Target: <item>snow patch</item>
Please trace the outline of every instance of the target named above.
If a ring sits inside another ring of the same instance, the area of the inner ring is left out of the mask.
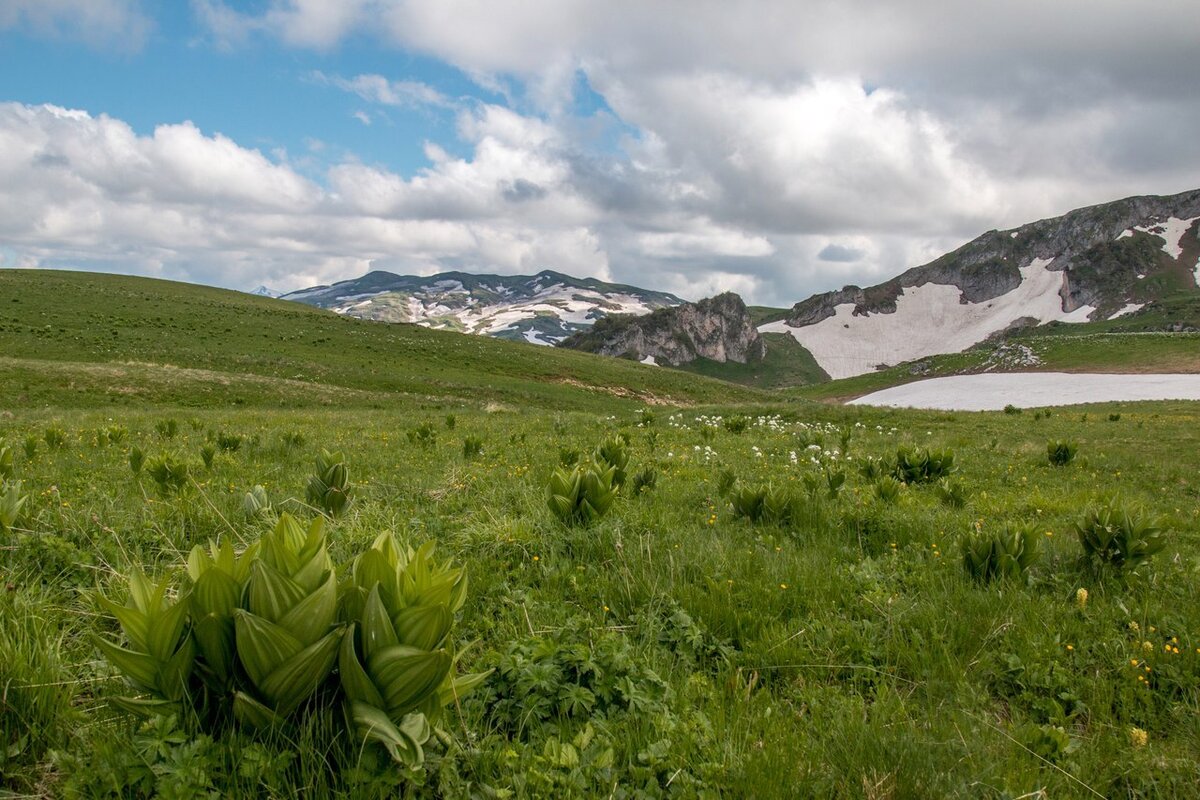
[[[782,321],[759,326],[759,332],[788,332],[812,354],[820,366],[834,379],[872,372],[880,364],[895,364],[931,355],[960,352],[1002,330],[1018,319],[1031,317],[1042,323],[1054,321],[1085,322],[1096,308],[1086,305],[1070,313],[1063,310],[1058,292],[1063,283],[1063,273],[1047,270],[1050,259],[1036,259],[1020,271],[1022,279],[1018,287],[992,300],[979,303],[960,303],[961,291],[953,285],[927,284],[917,287],[905,287],[896,302],[896,311],[891,314],[853,315],[854,304],[837,305],[834,316],[812,325],[794,328]]]
[[[1018,238],[1019,232],[1017,231],[1012,231],[1010,234],[1010,239],[1014,239]]]
[[[656,358],[652,355],[647,355],[639,361],[643,364],[653,365],[657,366]]]
[[[1027,408],[1091,403],[1160,400],[1200,400],[1200,374],[1090,374],[1039,372],[1035,373],[999,373],[964,375],[928,379],[890,388],[852,400],[850,404],[955,411],[1001,410],[1008,405]]]
[[[1181,241],[1183,236],[1195,221],[1200,218],[1180,219],[1175,217],[1171,217],[1160,223],[1153,223],[1143,226],[1136,226],[1121,233],[1116,238],[1120,239],[1132,236],[1134,231],[1145,232],[1163,239],[1164,243],[1161,249],[1173,259],[1178,259],[1182,253]]]
[[[1115,319],[1122,316],[1133,313],[1141,309],[1146,304],[1138,303],[1127,303],[1124,307],[1107,318],[1110,320]]]

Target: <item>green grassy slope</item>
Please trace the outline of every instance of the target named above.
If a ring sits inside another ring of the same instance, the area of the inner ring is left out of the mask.
[[[765,399],[759,392],[671,371],[573,352],[430,330],[410,325],[391,325],[355,320],[294,303],[194,285],[122,276],[53,271],[0,270],[0,370],[16,404],[48,402],[78,406],[157,401],[206,405],[210,401],[191,398],[193,392],[212,393],[219,387],[227,402],[245,404],[317,405],[328,402],[378,403],[395,394],[416,398],[498,402],[558,408],[587,408],[650,403],[741,402]],[[27,359],[60,362],[53,372],[17,362]],[[165,370],[164,366],[204,370],[214,375]],[[107,364],[107,372],[94,369],[95,364]]]

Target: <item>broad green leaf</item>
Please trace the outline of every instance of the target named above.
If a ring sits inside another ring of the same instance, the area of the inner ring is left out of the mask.
[[[285,614],[304,599],[307,593],[302,586],[263,561],[253,564],[249,586],[249,611],[274,623],[279,623]]]
[[[259,687],[277,667],[303,650],[303,644],[281,627],[261,617],[240,609],[235,614],[236,645],[238,657],[254,685]]]
[[[284,662],[261,683],[258,687],[263,696],[271,702],[280,714],[289,714],[302,702],[309,697],[321,682],[328,676],[334,665],[345,628],[339,628]]]
[[[388,712],[393,716],[405,713],[415,707],[430,694],[435,692],[451,667],[451,657],[444,651],[425,652],[401,645],[377,652],[368,662],[367,670],[384,696]]]
[[[159,663],[149,655],[125,649],[100,637],[94,637],[95,643],[107,660],[138,688],[152,692],[158,692],[157,680]]]
[[[305,645],[314,642],[326,633],[335,621],[337,608],[337,586],[336,577],[333,572],[329,572],[324,583],[297,604],[279,621],[280,625]]]
[[[160,670],[159,683],[161,693],[170,700],[178,700],[184,697],[187,687],[187,680],[195,664],[195,643],[191,636],[186,636],[178,649]]]
[[[347,697],[353,701],[358,701],[381,708],[384,704],[382,696],[361,665],[355,647],[355,626],[351,625],[350,629],[343,638],[339,653],[339,676]]]
[[[147,638],[148,634],[148,619],[146,614],[139,609],[115,603],[102,595],[98,595],[98,599],[102,606],[116,618],[126,636],[137,650],[144,652],[148,650]]]
[[[411,606],[400,611],[394,618],[395,631],[400,643],[424,650],[434,650],[442,643],[449,631],[453,619],[446,604]]]
[[[147,635],[147,650],[157,661],[167,661],[175,651],[180,638],[183,634],[187,618],[188,602],[186,597],[178,600],[160,614],[151,615]]]
[[[377,586],[370,593],[364,608],[361,632],[362,647],[365,659],[370,659],[373,654],[384,648],[393,647],[399,643],[392,621],[383,603]]]
[[[266,729],[276,725],[282,721],[281,716],[249,695],[239,691],[234,693],[233,702],[233,710],[236,719],[242,723],[257,729]]]
[[[403,729],[395,725],[383,710],[360,702],[350,702],[350,716],[356,730],[364,739],[379,742],[384,746],[395,761],[410,767],[419,766],[423,761],[422,742],[418,742],[413,736],[411,732],[415,726],[411,723],[405,725]]]
[[[238,582],[229,574],[221,569],[209,569],[194,581],[191,596],[193,612],[203,615],[231,616],[238,604],[241,588]]]

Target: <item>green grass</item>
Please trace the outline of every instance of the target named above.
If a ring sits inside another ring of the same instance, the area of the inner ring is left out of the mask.
[[[808,350],[787,333],[761,333],[767,344],[767,352],[763,361],[744,364],[730,361],[724,363],[701,358],[678,368],[692,373],[735,383],[767,389],[801,386],[822,383],[829,380],[828,374],[821,368]]]
[[[752,321],[755,327],[785,319],[791,311],[791,308],[779,308],[764,306],[748,306],[748,310],[751,316]]]
[[[1035,415],[927,413],[791,402],[691,376],[573,353],[559,364],[633,394],[653,378],[692,403],[719,389],[744,394],[712,406],[661,407],[645,417],[637,400],[529,378],[521,361],[483,361],[491,375],[468,397],[450,380],[424,390],[326,363],[355,341],[334,332],[371,329],[307,311],[288,324],[271,316],[281,306],[246,298],[253,325],[239,325],[223,292],[180,314],[195,325],[235,329],[244,350],[209,358],[178,329],[126,327],[132,355],[97,350],[108,324],[97,309],[72,327],[59,315],[47,351],[7,353],[0,374],[19,377],[35,402],[6,402],[0,432],[29,500],[16,528],[0,537],[0,787],[28,797],[1020,797],[1186,797],[1194,793],[1200,726],[1200,403],[1146,403],[1081,407]],[[136,564],[156,574],[177,563],[191,546],[220,536],[248,542],[272,523],[243,515],[242,495],[260,483],[274,505],[308,519],[304,488],[321,448],[344,451],[357,498],[348,513],[329,524],[332,555],[339,564],[389,529],[413,546],[429,540],[470,574],[470,594],[455,630],[468,647],[461,670],[498,669],[482,688],[450,709],[419,773],[401,772],[351,739],[338,712],[318,703],[280,730],[199,732],[187,719],[139,724],[108,704],[131,689],[96,652],[90,636],[115,631],[93,597],[95,588],[120,597],[123,574]],[[591,527],[564,528],[546,505],[545,486],[563,451],[583,452],[620,433],[629,436],[630,474],[654,465],[657,486],[643,496],[619,495],[611,511]],[[1167,548],[1132,576],[1083,563],[1071,526],[1089,506],[1113,494],[1168,521]],[[894,504],[879,501],[856,465],[893,454],[902,443],[953,450],[967,501],[960,509],[940,502],[934,485],[907,486]],[[971,532],[995,533],[1018,521],[1039,526],[1042,554],[1025,581],[977,583],[962,568],[958,543]],[[779,487],[801,498],[787,526],[755,524],[736,516],[717,488],[726,469],[743,485]],[[134,446],[151,458],[168,453],[189,464],[192,480],[182,492],[165,496],[128,466]],[[305,380],[268,369],[273,350],[254,343],[253,330],[298,331],[334,338],[332,350],[293,340],[281,356],[309,366]],[[803,488],[843,464],[849,479],[837,498]],[[1049,465],[1049,440],[1077,442],[1078,454],[1068,466]],[[222,435],[242,441],[204,467],[200,449]],[[12,314],[5,308],[4,337],[30,349]],[[375,346],[409,328],[357,335]],[[112,319],[143,321],[133,298]],[[751,421],[739,435],[722,424],[736,413]],[[480,456],[462,457],[466,438],[483,443]],[[54,428],[66,434],[57,448],[44,435]],[[558,392],[572,405],[553,412]],[[504,344],[486,354],[518,353]]]

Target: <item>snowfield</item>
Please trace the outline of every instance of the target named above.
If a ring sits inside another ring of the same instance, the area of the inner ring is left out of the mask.
[[[931,355],[962,352],[1021,318],[1032,317],[1043,323],[1054,321],[1085,322],[1095,309],[1088,305],[1067,313],[1062,308],[1059,293],[1064,277],[1062,272],[1048,270],[1049,259],[1035,259],[1021,270],[1021,284],[1008,293],[982,303],[961,303],[961,290],[952,285],[932,284],[904,288],[893,314],[853,315],[853,304],[837,305],[834,316],[812,325],[792,329],[783,321],[760,326],[759,332],[788,332],[811,353],[821,367],[834,379],[872,372],[880,364],[892,365]]]
[[[1195,217],[1188,219],[1181,219],[1174,217],[1169,217],[1165,222],[1143,226],[1138,226],[1124,231],[1116,238],[1121,239],[1132,235],[1134,231],[1146,232],[1164,239],[1164,244],[1161,249],[1173,259],[1178,259],[1182,253],[1181,241],[1183,236],[1190,227],[1199,217]]]
[[[928,379],[890,388],[852,400],[849,404],[938,410],[971,411],[1000,410],[1010,404],[1019,408],[1027,408],[1107,402],[1155,400],[1200,400],[1200,374],[1090,374],[1039,372],[1035,373],[998,373],[963,375]]]

